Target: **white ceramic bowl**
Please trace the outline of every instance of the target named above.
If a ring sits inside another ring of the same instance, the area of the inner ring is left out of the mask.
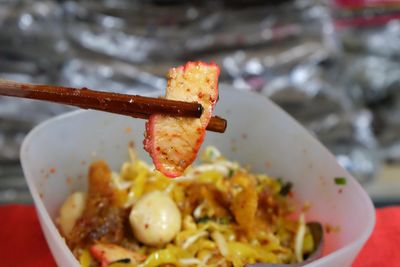
[[[208,132],[204,145],[214,144],[228,158],[246,164],[250,164],[254,171],[264,172],[293,182],[295,198],[300,207],[306,201],[311,202],[311,208],[307,215],[307,220],[315,220],[339,229],[339,231],[327,234],[323,257],[307,266],[342,267],[350,266],[359,251],[370,235],[374,225],[374,208],[368,195],[351,175],[338,165],[334,157],[309,133],[277,106],[262,96],[222,87],[220,98],[215,114],[225,117],[228,121],[227,131],[223,134]],[[128,158],[127,147],[129,142],[134,141],[140,157],[149,161],[149,156],[141,149],[144,129],[144,121],[137,119],[100,112],[90,111],[78,111],[54,118],[36,127],[26,138],[21,149],[21,162],[37,211],[46,240],[58,265],[71,267],[79,265],[59,234],[54,222],[61,204],[70,193],[77,189],[85,190],[88,164],[95,159],[105,159],[114,170],[118,170],[123,162]],[[336,185],[333,178],[338,176],[347,178],[347,184],[343,186]]]

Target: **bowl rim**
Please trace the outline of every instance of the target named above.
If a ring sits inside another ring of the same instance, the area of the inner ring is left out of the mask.
[[[46,209],[42,200],[39,195],[35,186],[33,183],[33,179],[29,166],[25,162],[28,152],[27,150],[29,145],[38,133],[39,133],[53,123],[73,117],[92,112],[100,112],[102,111],[82,110],[74,110],[48,119],[33,128],[24,139],[20,149],[20,159],[25,179],[26,180],[36,208],[39,213],[39,217],[44,216],[43,220],[40,219],[43,233],[44,231],[42,223],[46,225],[52,235],[64,244],[61,246],[62,252],[69,254],[78,264],[78,262],[63,240],[54,220],[50,216]],[[354,250],[358,247],[360,248],[354,258],[358,255],[363,246],[370,237],[376,222],[375,209],[371,199],[365,190],[354,177],[345,170],[352,179],[360,197],[365,206],[368,215],[367,224],[365,228],[358,238],[350,243],[304,266],[308,266],[311,267],[317,264],[323,264],[328,262],[335,258],[339,257],[343,254],[350,250]],[[265,101],[269,102],[285,113],[297,124],[302,128],[305,129],[303,126],[285,111],[268,98],[264,97]],[[235,90],[246,94],[259,95],[253,92],[243,92],[240,90]],[[323,149],[327,150],[330,153],[325,146],[321,144],[319,140],[314,136],[313,138],[317,140],[321,145]]]

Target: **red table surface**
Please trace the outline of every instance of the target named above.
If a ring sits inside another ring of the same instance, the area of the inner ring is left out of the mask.
[[[34,207],[29,205],[6,205],[0,207],[0,266],[28,267],[51,267],[56,266],[41,230]],[[388,267],[399,266],[400,258],[398,251],[400,240],[400,207],[391,207],[387,208],[376,209],[376,225],[373,234],[363,249],[353,265],[353,267]]]

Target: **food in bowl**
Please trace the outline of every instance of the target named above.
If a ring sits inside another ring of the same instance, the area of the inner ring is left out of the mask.
[[[90,167],[88,177],[89,187],[87,192],[75,192],[67,198],[61,208],[58,223],[59,229],[66,242],[82,266],[126,266],[242,266],[249,263],[291,263],[300,262],[314,249],[313,238],[304,220],[304,214],[295,215],[292,200],[291,184],[264,174],[256,174],[234,162],[225,159],[215,147],[206,147],[201,156],[201,164],[188,168],[180,178],[169,179],[146,163],[138,159],[133,149],[130,147],[130,161],[124,163],[119,173],[111,171],[105,161],[94,162]]]
[[[156,168],[165,175],[172,178],[181,175],[188,166],[192,164],[204,139],[206,132],[206,128],[210,120],[215,105],[218,99],[218,78],[220,71],[219,67],[213,63],[209,64],[202,62],[188,62],[186,65],[170,69],[168,76],[168,83],[166,94],[166,99],[178,100],[190,102],[197,102],[201,104],[204,109],[200,118],[189,118],[169,116],[160,114],[155,114],[150,117],[146,125],[146,130],[144,143],[144,147],[149,153],[152,158]]]

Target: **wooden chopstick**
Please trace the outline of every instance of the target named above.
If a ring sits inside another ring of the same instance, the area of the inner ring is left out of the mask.
[[[108,92],[90,90],[86,88],[78,89],[58,86],[29,84],[0,79],[0,95],[48,101],[63,104],[74,106],[85,109],[91,109],[130,116],[137,118],[146,119],[152,114],[162,114],[174,116],[191,117],[200,117],[202,113],[203,109],[200,104],[193,102],[192,103],[159,98],[147,97],[136,95],[130,95]],[[223,133],[226,128],[226,120],[219,117],[212,117],[206,130]]]

